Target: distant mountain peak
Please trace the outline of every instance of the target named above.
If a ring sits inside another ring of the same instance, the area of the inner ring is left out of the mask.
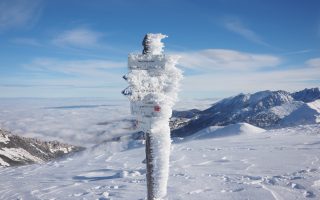
[[[173,115],[174,123],[171,124],[180,124],[172,128],[172,135],[180,137],[190,135],[205,128],[212,126],[224,126],[237,123],[248,123],[258,127],[265,128],[284,126],[283,119],[305,104],[315,101],[320,98],[320,93],[319,88],[312,88],[310,89],[306,89],[298,92],[292,93],[283,90],[273,91],[267,90],[258,92],[251,94],[241,94],[218,101],[209,108],[205,110],[194,113],[194,118],[183,119]],[[305,109],[307,113],[306,116],[317,114],[317,109]],[[303,123],[317,123],[317,116],[313,117],[311,116],[309,121]],[[290,123],[297,124],[292,122],[291,120]],[[305,106],[309,107],[311,106],[305,105]]]
[[[314,101],[318,99],[320,99],[320,91],[318,87],[314,88],[306,89],[296,92],[295,92],[291,94],[294,99],[298,101],[302,101],[307,103],[310,102]]]

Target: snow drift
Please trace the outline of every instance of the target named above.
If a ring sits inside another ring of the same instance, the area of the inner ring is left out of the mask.
[[[264,132],[265,130],[261,128],[251,125],[247,123],[236,123],[238,124],[233,124],[225,126],[211,126],[200,131],[189,137],[189,139],[205,139],[218,137],[222,137],[235,135],[246,134],[256,134]]]

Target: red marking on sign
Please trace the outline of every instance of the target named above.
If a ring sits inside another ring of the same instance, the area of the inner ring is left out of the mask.
[[[157,105],[158,106],[154,106],[154,111],[156,112],[160,112],[161,108],[161,107]]]

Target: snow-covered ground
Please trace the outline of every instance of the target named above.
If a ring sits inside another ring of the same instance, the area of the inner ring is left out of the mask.
[[[131,133],[129,118],[129,105],[125,102],[107,102],[103,99],[88,100],[29,100],[29,104],[21,100],[0,100],[0,126],[18,134],[48,138],[59,139],[69,143],[85,145],[87,150],[71,157],[45,164],[40,164],[18,167],[0,168],[0,199],[94,199],[144,199],[146,195],[145,166],[142,162],[145,158],[144,147],[141,141],[135,141],[107,142],[106,139],[119,135],[125,135]],[[246,199],[318,199],[320,195],[320,125],[306,125],[266,131],[244,123],[240,123],[223,127],[211,127],[183,140],[175,139],[171,150],[169,184],[168,191],[169,199],[210,199],[223,200],[235,199],[239,200]]]

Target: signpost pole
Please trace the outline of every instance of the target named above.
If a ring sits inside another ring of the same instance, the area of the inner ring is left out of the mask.
[[[154,198],[154,180],[152,175],[153,173],[153,158],[150,137],[150,133],[146,132],[145,135],[145,141],[146,162],[147,174],[146,172],[147,184],[147,199],[149,200],[153,200]]]
[[[140,131],[144,132],[145,140],[146,167],[147,191],[147,200],[163,200],[167,198],[167,187],[169,168],[170,144],[171,146],[169,120],[172,113],[172,108],[177,98],[177,94],[179,83],[182,77],[182,72],[174,66],[179,58],[163,54],[163,44],[160,40],[168,36],[160,34],[147,34],[144,38],[142,43],[144,47],[142,54],[129,54],[128,60],[129,74],[122,76],[131,85],[121,92],[128,97],[131,103],[131,113],[135,115],[138,122]]]

